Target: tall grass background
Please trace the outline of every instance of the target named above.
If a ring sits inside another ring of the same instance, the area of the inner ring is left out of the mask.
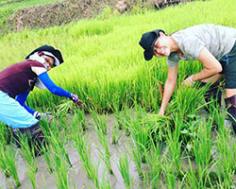
[[[138,43],[142,33],[155,29],[160,28],[164,29],[169,34],[177,30],[185,28],[196,24],[207,23],[221,24],[236,27],[235,14],[236,1],[232,0],[226,2],[222,0],[213,0],[211,1],[196,1],[158,11],[138,11],[132,15],[115,16],[111,15],[91,20],[83,20],[63,26],[52,27],[46,29],[28,30],[18,33],[12,33],[0,37],[0,48],[2,49],[0,55],[1,63],[0,68],[2,69],[9,65],[23,60],[26,55],[32,50],[37,47],[44,44],[50,44],[60,49],[63,53],[65,61],[62,65],[50,71],[50,75],[57,84],[72,92],[79,94],[80,98],[90,107],[92,107],[99,111],[108,111],[121,107],[125,104],[131,106],[136,100],[148,109],[157,110],[160,103],[160,95],[157,86],[158,82],[164,82],[167,74],[167,68],[165,58],[155,59],[149,62],[144,61],[143,56],[143,52]],[[59,103],[61,99],[44,91],[36,91],[30,96],[29,103],[32,107],[52,107]],[[197,71],[201,66],[195,62],[180,62],[179,80],[181,81],[184,76]]]

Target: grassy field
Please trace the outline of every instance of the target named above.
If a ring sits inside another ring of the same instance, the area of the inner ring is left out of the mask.
[[[129,170],[129,158],[133,161],[142,182],[141,188],[157,188],[161,185],[165,188],[230,188],[235,186],[235,139],[224,126],[225,112],[220,110],[211,103],[207,117],[200,114],[204,106],[204,101],[203,97],[204,89],[186,88],[180,85],[184,77],[189,74],[198,71],[201,67],[197,61],[181,62],[179,67],[178,88],[167,110],[167,116],[162,118],[148,112],[157,113],[160,105],[160,95],[157,84],[165,82],[167,71],[166,59],[154,59],[148,63],[143,60],[143,52],[138,43],[142,33],[151,29],[161,28],[170,33],[182,28],[203,23],[213,23],[236,27],[236,4],[235,0],[213,0],[211,1],[198,1],[158,11],[145,11],[137,10],[130,15],[115,16],[109,13],[104,13],[96,19],[90,20],[83,20],[63,26],[8,34],[0,37],[0,52],[1,69],[9,65],[22,60],[29,51],[42,44],[51,44],[61,49],[64,55],[65,63],[51,71],[50,74],[57,84],[79,95],[86,105],[88,111],[92,112],[94,127],[99,142],[104,150],[102,158],[108,171],[112,174],[111,155],[109,148],[110,142],[106,133],[107,125],[102,116],[97,114],[103,112],[114,112],[117,128],[112,133],[114,140],[119,138],[120,128],[131,138],[133,144],[129,154],[121,154],[117,162],[119,170],[126,188],[134,188],[132,179]],[[84,169],[96,188],[110,188],[109,182],[101,181],[97,173],[97,168],[92,161],[90,156],[86,138],[81,128],[86,127],[87,123],[83,122],[85,118],[83,111],[74,112],[71,125],[66,123],[61,113],[66,113],[66,109],[70,107],[72,103],[68,103],[46,91],[35,90],[30,96],[29,103],[32,107],[43,111],[54,110],[58,117],[58,122],[49,129],[47,125],[43,124],[46,134],[50,140],[50,152],[45,154],[45,158],[49,168],[53,167],[57,179],[57,188],[70,188],[66,173],[70,170],[66,150],[62,147],[72,140],[80,157]],[[15,179],[15,183],[19,182],[14,165],[14,152],[9,146],[7,149],[10,159],[4,156],[4,142],[0,150],[0,168]],[[33,188],[35,185],[35,162],[27,156],[27,146],[23,151],[23,156],[29,166],[29,175]],[[9,168],[5,162],[9,162],[13,165]],[[164,143],[165,150],[161,149]],[[5,136],[0,136],[3,141]]]

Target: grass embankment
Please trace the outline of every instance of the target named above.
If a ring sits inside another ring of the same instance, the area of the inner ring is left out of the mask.
[[[35,0],[1,0],[0,3],[0,32],[3,33],[8,31],[7,19],[15,12],[20,9],[36,6],[48,4],[51,3],[59,1],[57,0],[39,0],[41,1]]]

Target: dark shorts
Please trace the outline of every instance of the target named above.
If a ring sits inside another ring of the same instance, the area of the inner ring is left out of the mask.
[[[38,123],[37,124],[31,127],[27,128],[14,129],[13,132],[13,139],[17,146],[20,147],[21,147],[20,138],[24,136],[28,137],[27,138],[27,139],[30,149],[31,147],[33,152],[34,150],[34,155],[37,156],[41,155],[43,152],[43,148],[47,148],[46,147],[47,144],[46,139]]]
[[[225,82],[225,88],[228,89],[236,89],[236,42],[230,52],[222,57],[219,61],[221,64],[223,69],[222,74],[224,74]]]

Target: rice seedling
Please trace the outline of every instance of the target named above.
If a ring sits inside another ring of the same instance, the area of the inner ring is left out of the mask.
[[[146,160],[145,154],[147,154],[147,150],[149,149],[149,132],[149,128],[141,126],[138,121],[134,122],[133,121],[131,135],[132,139],[135,144],[137,149],[136,152],[135,156],[139,157],[139,155],[142,154],[142,161],[143,163],[147,161]],[[139,150],[140,154],[138,153]]]
[[[57,149],[53,152],[53,157],[55,173],[56,177],[57,188],[60,188],[65,189],[70,188],[69,182],[68,175],[69,168],[67,163],[67,159],[65,159],[64,154],[61,154],[61,152],[58,152]]]
[[[37,169],[37,164],[35,158],[35,153],[34,146],[31,146],[33,145],[28,142],[30,142],[28,136],[26,135],[19,134],[19,140],[21,147],[21,154],[26,162],[27,168],[27,174],[31,182],[32,186],[32,188],[36,189],[36,177]]]
[[[6,145],[10,143],[12,137],[12,133],[10,129],[5,125],[0,122],[0,142],[2,145]]]
[[[118,144],[119,140],[119,139],[121,136],[119,131],[119,127],[117,123],[115,123],[114,127],[112,129],[112,144],[115,144],[113,145]]]
[[[77,109],[75,112],[76,116],[77,115],[80,125],[83,129],[84,132],[87,128],[86,129],[85,116],[85,112],[82,110]]]
[[[120,157],[119,162],[119,169],[121,174],[126,188],[129,189],[132,187],[132,179],[130,173],[128,159],[127,155],[124,155]]]
[[[78,152],[79,153],[82,164],[87,174],[88,178],[92,180],[97,188],[99,188],[99,181],[98,176],[97,169],[92,162],[91,158],[90,157],[89,151],[85,138],[83,134],[82,128],[78,127],[77,124],[73,124],[72,127],[73,132],[71,132],[75,134],[72,137],[72,139],[74,143],[74,145]]]
[[[155,114],[147,114],[142,117],[136,120],[131,123],[130,132],[131,130],[131,136],[136,148],[137,148],[136,152],[135,152],[138,159],[139,156],[141,153],[142,157],[142,161],[145,162],[145,154],[149,155],[148,153],[152,145],[154,144],[158,145],[158,143],[162,142],[164,138],[168,137],[167,136],[167,132],[169,128],[168,119],[164,118],[166,117],[161,117]]]
[[[212,146],[211,133],[212,121],[211,119],[206,122],[207,121],[200,121],[199,124],[197,132],[197,138],[194,139],[193,151],[194,153],[195,160],[197,167],[197,172],[199,177],[199,181],[201,186],[204,186],[204,175],[205,177],[208,173],[208,171],[207,171],[210,166],[210,164],[212,159],[211,152]]]
[[[100,189],[111,189],[112,188],[109,180],[104,178],[103,176],[103,178],[99,185]]]
[[[161,179],[162,163],[160,147],[153,143],[150,151],[146,157],[147,157],[147,161],[148,169],[146,174],[147,174],[148,183],[149,183],[151,188],[156,189],[154,188],[159,188],[159,183]]]
[[[54,148],[56,152],[62,154],[62,155],[66,160],[69,166],[72,167],[72,163],[71,162],[68,154],[65,148],[63,143],[62,142],[56,135],[52,134],[51,133],[50,139],[49,139],[51,143],[53,150]]]
[[[127,107],[125,108],[121,111],[119,112],[115,112],[115,117],[120,130],[122,130],[124,127],[126,130],[127,135],[129,135],[129,131],[128,128],[130,127],[131,119],[131,112]]]
[[[93,113],[93,115],[95,122],[95,129],[100,143],[103,147],[104,148],[104,152],[102,156],[106,165],[108,170],[109,170],[110,174],[114,174],[113,173],[111,165],[111,156],[109,146],[109,142],[107,136],[107,125],[105,120],[106,119],[102,117],[102,118],[97,115],[98,114]]]
[[[62,131],[59,130],[58,124],[54,121],[50,124],[50,129],[48,124],[47,123],[44,127],[44,131],[46,132],[46,136],[52,147],[58,153],[63,154],[63,158],[64,156],[69,166],[72,167],[72,165],[68,154],[66,150],[64,145],[65,143],[66,137],[63,135]],[[63,117],[59,119],[60,123],[63,122],[64,118]]]
[[[165,162],[165,166],[164,167],[165,171],[164,175],[165,173],[165,178],[166,184],[168,189],[173,189],[177,187],[177,183],[176,185],[177,180],[177,176],[175,172],[175,167],[172,162]]]
[[[62,114],[66,115],[67,113],[71,113],[73,110],[75,105],[74,104],[72,101],[64,100],[61,104],[56,107],[57,113],[59,115],[64,115]]]
[[[203,103],[203,98],[204,90],[195,89],[195,88],[184,87],[180,87],[177,92],[175,98],[175,100],[174,98],[170,107],[169,106],[170,111],[171,109],[178,110],[178,114],[183,117],[184,121],[185,120],[187,119],[189,115],[195,115],[199,114],[197,113],[200,108],[202,108],[201,103],[202,101]]]
[[[169,132],[168,135],[167,139],[168,149],[171,157],[170,157],[175,167],[175,172],[178,173],[180,171],[181,167],[180,168],[181,150],[181,143],[180,138],[181,130],[183,126],[183,119],[182,121],[181,117],[176,116],[174,119],[175,128],[173,132],[174,133]]]
[[[236,168],[235,164],[236,156],[235,152],[236,148],[236,145],[231,141],[235,141],[234,140],[226,128],[222,127],[221,128],[218,133],[216,141],[217,151],[218,152],[216,158],[217,156],[217,161],[216,165],[217,173],[221,179],[221,186],[223,186],[225,188],[230,188],[233,184],[233,176]]]
[[[0,144],[0,169],[2,170],[6,177],[8,177],[12,176],[13,180],[14,179],[16,187],[18,188],[21,185],[17,171],[16,164],[16,154],[15,149],[11,146],[10,145],[6,146],[2,144]]]
[[[134,144],[133,148],[132,149],[133,159],[138,173],[141,178],[145,176],[144,175],[142,168],[142,163],[143,155],[141,151],[140,153],[139,147],[138,149],[137,144]]]
[[[197,165],[201,167],[205,167],[210,163],[211,157],[211,151],[212,145],[211,134],[212,120],[208,120],[210,121],[204,122],[204,121],[199,123],[198,131],[198,138],[195,139],[194,144],[194,152],[195,158]]]
[[[46,163],[47,164],[49,173],[53,173],[54,171],[52,160],[51,151],[52,148],[51,145],[46,145],[48,146],[44,146],[42,149],[43,156]]]
[[[198,189],[200,185],[199,180],[199,178],[197,176],[195,169],[194,169],[190,158],[188,158],[189,171],[186,174],[183,180],[182,181],[182,185],[187,188],[189,188]]]
[[[100,132],[102,133],[100,134],[107,135],[107,126],[106,121],[104,116],[100,116],[94,112],[92,112],[92,116],[95,123],[96,128],[95,129]]]

